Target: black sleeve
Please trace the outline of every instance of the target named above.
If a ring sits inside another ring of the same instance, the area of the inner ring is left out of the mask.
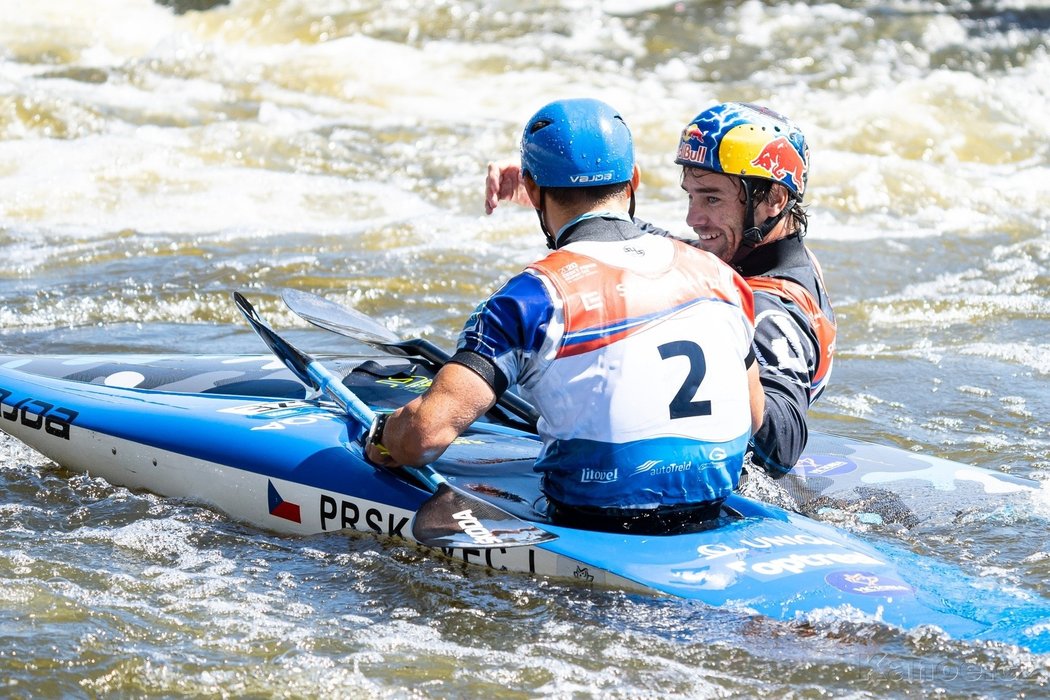
[[[803,317],[794,313],[795,308],[770,294],[755,293],[756,328],[754,348],[760,367],[760,379],[765,395],[765,411],[762,425],[752,438],[751,445],[753,462],[775,478],[783,476],[793,468],[806,444],[808,436],[806,421],[812,372],[816,364],[817,352],[816,340]]]
[[[507,378],[497,365],[488,358],[477,353],[467,350],[458,350],[448,362],[462,365],[473,371],[491,387],[497,399],[507,390],[508,386]]]
[[[806,418],[807,403],[782,385],[763,374],[761,380],[765,394],[765,410],[762,426],[751,438],[752,462],[761,467],[775,479],[786,475],[796,463],[806,444],[808,433]]]

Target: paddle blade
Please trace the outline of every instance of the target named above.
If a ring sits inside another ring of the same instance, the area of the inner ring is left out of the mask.
[[[398,336],[368,316],[352,308],[344,307],[321,296],[295,289],[284,289],[282,293],[282,298],[290,310],[305,320],[318,327],[358,341],[394,356],[422,358],[439,368],[450,360],[451,355],[431,342],[423,339],[400,340]],[[535,431],[539,416],[536,410],[526,401],[512,392],[506,392],[498,400],[498,405],[513,416],[525,423],[527,429]],[[502,422],[507,419],[497,413],[494,420]]]
[[[488,549],[530,546],[556,539],[557,535],[545,531],[511,514],[488,502],[462,492],[442,482],[435,492],[417,511],[412,524],[412,533],[416,540],[427,546],[466,549]]]
[[[251,303],[240,292],[234,292],[233,296],[236,304],[253,329],[266,344],[277,358],[281,360],[302,382],[316,390],[320,389],[317,381],[309,375],[308,368],[311,360],[300,351],[282,338],[265,323]]]
[[[282,291],[282,299],[291,310],[305,320],[321,328],[356,339],[363,343],[377,345],[396,345],[401,341],[397,335],[368,316],[354,309],[342,306],[323,297],[299,290],[286,289]]]

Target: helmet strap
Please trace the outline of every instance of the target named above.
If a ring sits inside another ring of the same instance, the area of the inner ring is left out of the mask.
[[[746,209],[742,244],[747,247],[753,248],[758,246],[775,226],[792,210],[797,202],[793,197],[789,197],[788,201],[785,206],[777,215],[767,218],[761,225],[756,226],[754,221],[755,211],[755,205],[750,182],[745,179],[740,180],[746,196]]]
[[[540,199],[539,206],[536,210],[540,225],[541,230],[545,236],[547,247],[551,250],[557,250],[557,243],[554,237],[551,233],[547,225],[544,217],[545,199],[545,189],[540,187]]]
[[[757,246],[761,241],[764,236],[760,228],[755,226],[754,215],[755,217],[755,209],[751,183],[745,178],[741,178],[741,185],[745,194],[745,212],[743,236],[742,244],[750,248]]]

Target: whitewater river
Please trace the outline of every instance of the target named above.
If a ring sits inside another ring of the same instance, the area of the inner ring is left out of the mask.
[[[256,353],[264,350],[232,306],[231,292],[245,289],[267,317],[305,349],[319,353],[357,350],[342,338],[306,326],[281,305],[278,290],[295,286],[355,305],[402,333],[449,346],[474,303],[544,250],[533,212],[507,207],[485,217],[481,187],[488,159],[515,155],[521,125],[542,104],[557,97],[598,96],[619,108],[634,131],[643,177],[638,213],[673,230],[684,230],[685,205],[672,157],[680,130],[695,113],[719,100],[757,100],[795,118],[812,146],[809,243],[823,264],[839,320],[838,359],[830,388],[812,415],[816,428],[1050,482],[1050,6],[1045,0],[969,2],[843,0],[837,3],[520,0],[237,0],[227,3],[132,0],[0,0],[0,353]],[[910,633],[828,617],[781,623],[678,601],[467,569],[396,542],[346,536],[288,539],[239,524],[212,510],[70,474],[7,437],[0,441],[0,697],[631,697],[1048,697],[1050,660],[1002,645],[951,641],[931,630]],[[1050,597],[1050,510],[1045,503],[1012,509],[954,508],[949,500],[915,527],[882,526],[838,515],[836,522],[872,540],[893,540],[1003,587],[1020,586]]]

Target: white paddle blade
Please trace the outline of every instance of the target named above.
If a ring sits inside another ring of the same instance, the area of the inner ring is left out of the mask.
[[[281,295],[283,300],[292,311],[314,325],[340,334],[355,338],[364,343],[385,345],[400,343],[400,337],[368,316],[349,307],[345,307],[318,295],[296,289],[284,289]]]
[[[416,514],[412,524],[412,533],[416,540],[428,546],[463,549],[488,549],[530,546],[557,539],[557,535],[544,531],[488,502],[463,493],[442,482],[431,498],[424,502]]]

